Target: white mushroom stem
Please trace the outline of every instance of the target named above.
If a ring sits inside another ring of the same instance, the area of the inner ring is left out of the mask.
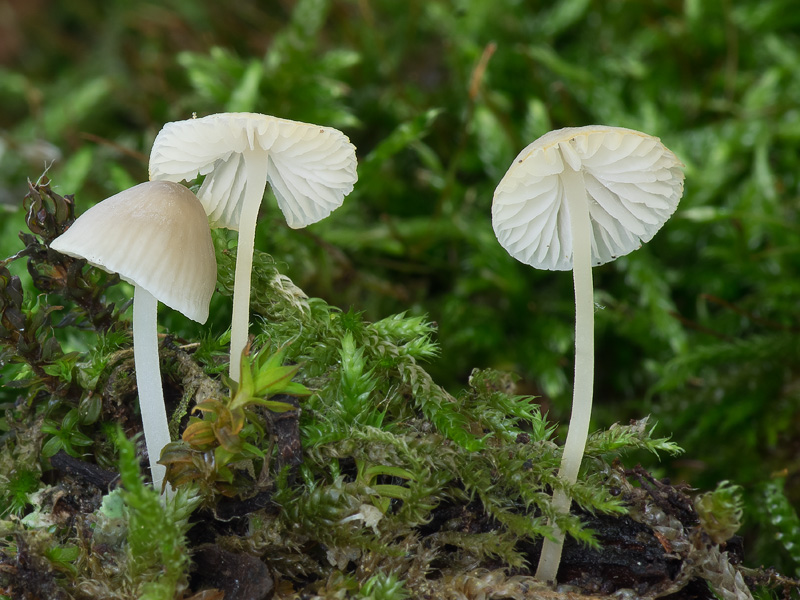
[[[573,271],[576,311],[575,342],[575,363],[572,410],[569,429],[562,457],[559,476],[566,484],[574,484],[577,479],[588,435],[592,403],[594,371],[594,312],[591,255],[591,226],[587,196],[582,172],[573,170],[565,161],[565,169],[561,176],[569,218],[573,249]],[[559,530],[555,540],[545,539],[535,578],[543,581],[554,582],[560,562],[565,534]],[[556,513],[568,513],[572,499],[563,489],[555,489],[552,504]]]
[[[133,317],[134,356],[140,408],[154,489],[160,492],[164,481],[166,468],[158,463],[162,449],[171,441],[164,402],[159,362],[157,334],[157,299],[143,287],[137,285],[134,292]],[[168,483],[166,489],[168,497],[173,492]]]
[[[240,226],[237,247],[232,317],[230,355],[229,377],[238,383],[240,376],[241,355],[246,345],[249,331],[249,306],[253,257],[257,216],[267,183],[267,163],[262,154],[258,155],[254,150],[245,150],[244,155],[247,184],[240,219]]]

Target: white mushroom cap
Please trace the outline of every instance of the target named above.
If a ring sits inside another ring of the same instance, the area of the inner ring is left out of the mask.
[[[213,225],[238,230],[246,186],[244,152],[262,154],[266,162],[267,178],[277,199],[279,206],[291,228],[300,228],[323,219],[342,204],[345,196],[351,192],[357,179],[355,148],[343,133],[335,129],[253,113],[222,113],[195,119],[167,123],[158,134],[152,148],[150,159],[150,178],[154,180],[191,181],[201,175],[206,176],[197,194]]]
[[[80,216],[67,231],[52,242],[51,248],[66,255],[85,259],[91,264],[108,272],[117,273],[123,280],[145,289],[161,302],[202,324],[207,320],[210,300],[216,284],[216,261],[207,218],[195,195],[183,185],[169,182],[145,182],[117,194],[95,205]]]
[[[683,191],[682,163],[657,138],[630,129],[602,126],[557,129],[544,135],[521,151],[496,189],[492,209],[493,227],[500,243],[516,259],[537,268],[551,270],[571,270],[573,253],[568,211],[560,175],[568,164],[574,171],[582,172],[586,188],[592,231],[592,265],[600,265],[631,252],[650,240],[674,212]]]

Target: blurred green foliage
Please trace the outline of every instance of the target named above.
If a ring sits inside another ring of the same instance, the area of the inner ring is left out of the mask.
[[[787,503],[800,502],[800,219],[798,143],[800,134],[800,15],[792,0],[699,0],[639,2],[624,0],[493,1],[471,0],[314,0],[220,3],[192,0],[47,3],[31,0],[0,5],[0,258],[16,253],[24,215],[14,207],[47,166],[61,194],[76,194],[78,211],[147,177],[146,162],[152,140],[163,122],[227,110],[255,111],[342,128],[358,147],[360,181],[341,209],[309,230],[289,231],[274,203],[265,202],[257,242],[304,291],[377,322],[391,313],[426,314],[439,325],[440,357],[429,369],[453,390],[463,388],[472,367],[495,367],[520,373],[519,392],[539,395],[545,412],[565,423],[570,399],[573,313],[570,275],[535,271],[511,259],[495,240],[488,215],[494,188],[518,150],[551,128],[599,123],[639,129],[660,137],[686,164],[686,192],[677,213],[648,246],[595,271],[597,312],[596,425],[652,414],[690,457],[662,465],[664,472],[708,490],[723,478],[742,485],[748,508],[761,506],[759,487],[780,471]],[[216,295],[210,327],[218,335],[229,323],[229,299]],[[761,561],[796,570],[791,554],[762,543]],[[198,330],[162,307],[161,325],[188,337]],[[772,536],[768,523],[757,533],[745,512],[744,534]],[[125,285],[109,289],[110,301],[124,304]],[[65,348],[86,349],[91,341],[64,338]],[[21,260],[9,266],[28,285]]]

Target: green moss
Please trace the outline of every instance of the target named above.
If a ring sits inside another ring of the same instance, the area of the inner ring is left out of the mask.
[[[155,491],[145,485],[141,475],[133,444],[120,434],[118,440],[120,455],[120,477],[124,490],[121,496],[124,506],[123,512],[126,516],[127,534],[124,547],[124,562],[121,566],[122,585],[126,585],[134,597],[150,600],[170,600],[187,588],[189,559],[185,537],[189,527],[189,517],[200,501],[199,495],[191,487],[185,487],[177,491],[173,498],[165,500]]]

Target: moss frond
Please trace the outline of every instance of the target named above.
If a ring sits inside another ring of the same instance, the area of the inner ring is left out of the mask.
[[[608,429],[599,431],[590,435],[587,441],[586,454],[591,456],[608,455],[616,455],[634,450],[645,450],[657,456],[661,454],[676,455],[683,453],[683,449],[668,438],[654,438],[656,425],[649,426],[649,417],[645,417],[628,425],[612,424]]]
[[[126,574],[133,589],[138,590],[139,598],[150,600],[170,600],[187,587],[187,568],[190,559],[187,551],[185,535],[189,528],[189,517],[200,502],[200,497],[192,487],[184,487],[178,490],[173,498],[165,500],[143,482],[133,444],[120,434],[118,438],[120,477],[124,489],[122,497],[125,507],[127,526],[126,549],[125,553],[127,565]]]

